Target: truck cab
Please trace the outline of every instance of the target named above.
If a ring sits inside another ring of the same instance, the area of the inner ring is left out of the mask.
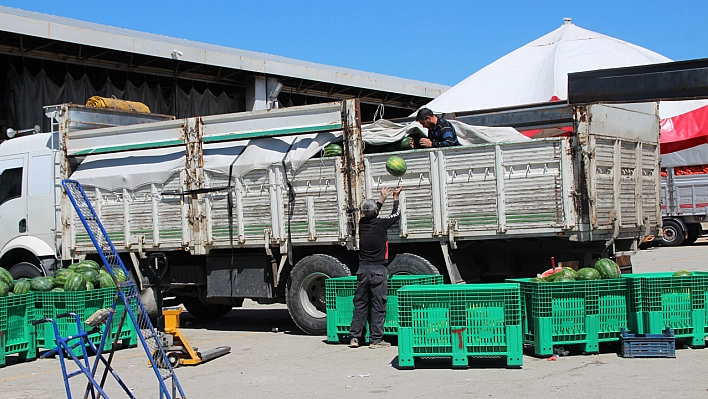
[[[56,178],[58,171],[58,142],[56,133],[39,133],[17,137],[0,143],[0,266],[10,271],[14,278],[33,277],[52,274],[57,266],[58,250],[60,246],[59,209],[58,204],[60,193],[57,188]]]

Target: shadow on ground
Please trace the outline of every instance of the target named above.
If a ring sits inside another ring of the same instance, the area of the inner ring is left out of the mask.
[[[287,334],[304,335],[291,319],[287,309],[259,308],[234,308],[227,315],[217,319],[209,320],[198,319],[187,312],[181,313],[181,329],[201,329],[225,331],[264,332],[283,332]]]

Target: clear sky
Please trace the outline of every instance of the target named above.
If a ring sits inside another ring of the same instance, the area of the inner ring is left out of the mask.
[[[498,0],[474,1],[453,0],[424,2],[416,0],[278,1],[231,0],[171,1],[0,0],[1,5],[151,33],[278,55],[302,60],[437,83],[453,85],[509,52],[559,27],[565,17],[573,17],[573,23],[583,28],[618,38],[649,49],[675,60],[708,58],[708,0],[578,1],[520,1]]]

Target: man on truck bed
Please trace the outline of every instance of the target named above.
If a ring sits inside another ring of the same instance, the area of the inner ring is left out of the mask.
[[[429,148],[432,147],[438,147],[459,146],[460,144],[457,138],[454,127],[450,122],[441,117],[435,116],[431,110],[427,108],[421,108],[417,114],[416,119],[422,126],[428,129],[428,138],[419,138],[417,148],[423,147]],[[410,140],[410,144],[411,148],[416,148],[414,140]]]
[[[399,187],[394,190],[382,186],[380,199],[376,201],[370,199],[363,202],[360,208],[363,215],[359,222],[360,247],[359,252],[359,268],[357,272],[357,288],[353,299],[354,309],[353,318],[350,329],[350,347],[355,348],[359,346],[359,340],[364,337],[364,330],[367,319],[369,303],[371,301],[370,348],[380,348],[389,347],[390,343],[383,341],[383,333],[387,296],[387,276],[388,250],[387,229],[400,219],[400,215],[398,197],[403,188]],[[391,215],[379,218],[378,214],[385,200],[392,192],[394,201]]]

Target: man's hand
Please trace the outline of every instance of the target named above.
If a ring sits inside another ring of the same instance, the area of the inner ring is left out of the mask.
[[[386,187],[382,187],[380,193],[380,195],[379,202],[383,203],[387,197],[391,194],[393,190],[390,188]]]
[[[399,195],[403,189],[403,188],[400,186],[393,190],[393,197],[394,201],[398,200],[399,196]]]
[[[409,147],[412,149],[416,148],[415,147],[415,139],[411,137],[411,139],[409,141]]]
[[[432,141],[428,138],[421,138],[419,141],[420,146],[428,148],[431,148],[432,146]]]

